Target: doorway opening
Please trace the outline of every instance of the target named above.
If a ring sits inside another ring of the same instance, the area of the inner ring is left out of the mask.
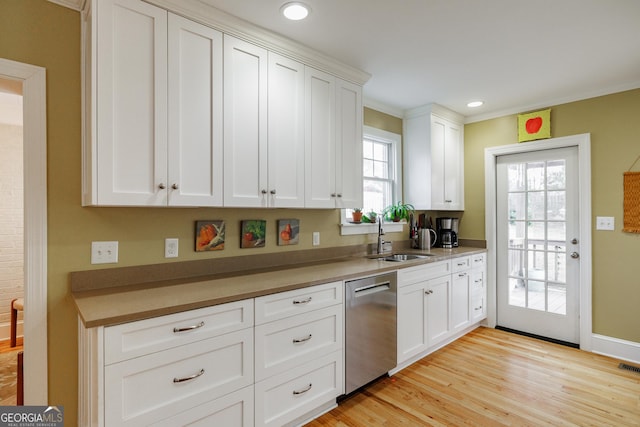
[[[23,156],[23,254],[24,258],[23,269],[23,334],[25,338],[23,342],[23,363],[24,405],[48,405],[47,310],[47,186],[46,177],[47,171],[46,116],[46,72],[44,68],[0,58],[0,79],[21,83],[22,88],[23,118],[22,150]]]

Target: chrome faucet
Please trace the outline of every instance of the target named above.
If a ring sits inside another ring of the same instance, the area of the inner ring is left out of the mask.
[[[382,228],[382,215],[378,215],[378,226],[377,247],[377,254],[382,254],[383,252],[383,246],[385,243],[389,243],[382,239],[383,234],[384,236],[384,231]]]

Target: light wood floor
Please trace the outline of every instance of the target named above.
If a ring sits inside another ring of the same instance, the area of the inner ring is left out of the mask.
[[[4,387],[4,381],[0,381],[0,406],[16,406],[16,391],[15,384],[5,390],[1,387]],[[23,337],[18,337],[16,341],[17,346],[12,348],[9,340],[0,341],[0,354],[9,353],[14,353],[23,349]],[[17,370],[17,365],[15,368],[11,367]]]
[[[621,361],[570,348],[489,328],[479,328],[471,333],[389,378],[381,379],[341,402],[337,408],[308,424],[306,427],[337,426],[521,426],[640,426],[640,374],[617,368]]]

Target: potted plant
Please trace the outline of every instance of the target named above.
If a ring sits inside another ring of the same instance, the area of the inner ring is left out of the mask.
[[[363,213],[361,208],[354,208],[352,212],[352,214],[353,222],[360,223],[362,220]]]
[[[398,222],[403,219],[408,220],[409,216],[416,209],[410,204],[405,204],[400,201],[388,206],[384,209],[383,214],[386,220],[390,220],[394,222]]]
[[[375,211],[371,211],[367,214],[370,223],[376,223],[377,221],[377,214]]]

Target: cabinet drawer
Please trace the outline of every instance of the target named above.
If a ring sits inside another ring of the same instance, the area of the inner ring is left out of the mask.
[[[256,298],[255,301],[255,321],[256,325],[284,318],[337,304],[342,303],[343,299],[343,286],[342,282],[334,282],[325,284],[288,291]]]
[[[213,306],[119,325],[105,328],[105,364],[110,364],[121,361],[186,344],[253,326],[253,299]]]
[[[152,424],[155,427],[196,426],[252,427],[254,424],[254,391],[253,386],[249,386],[220,398],[215,400],[180,413],[156,423]]]
[[[477,254],[472,256],[471,259],[471,267],[474,268],[484,268],[486,263],[486,254],[484,253],[480,253],[482,254]]]
[[[439,261],[414,267],[399,269],[397,273],[398,281],[398,286],[403,286],[408,285],[433,278],[440,277],[451,273],[451,261]]]
[[[278,375],[269,378],[255,385],[255,426],[281,426],[336,398],[343,392],[343,376],[342,351],[338,351]]]
[[[105,404],[104,408],[105,426],[139,426],[159,421],[249,385],[253,382],[253,333],[251,328],[175,348],[106,366],[104,372],[105,394]]]
[[[322,355],[333,352],[342,348],[343,336],[343,305],[334,305],[334,306],[304,314],[257,326],[255,330],[255,370],[256,382],[272,375],[309,361]]]
[[[471,257],[467,256],[465,257],[461,257],[455,258],[451,260],[452,264],[452,272],[456,272],[465,270],[471,268]]]
[[[482,319],[486,317],[486,309],[485,305],[486,299],[485,295],[481,294],[474,294],[471,300],[471,306],[470,311],[471,321],[474,322]]]
[[[485,293],[484,272],[482,271],[474,271],[470,274],[471,282],[471,289],[472,293]]]

